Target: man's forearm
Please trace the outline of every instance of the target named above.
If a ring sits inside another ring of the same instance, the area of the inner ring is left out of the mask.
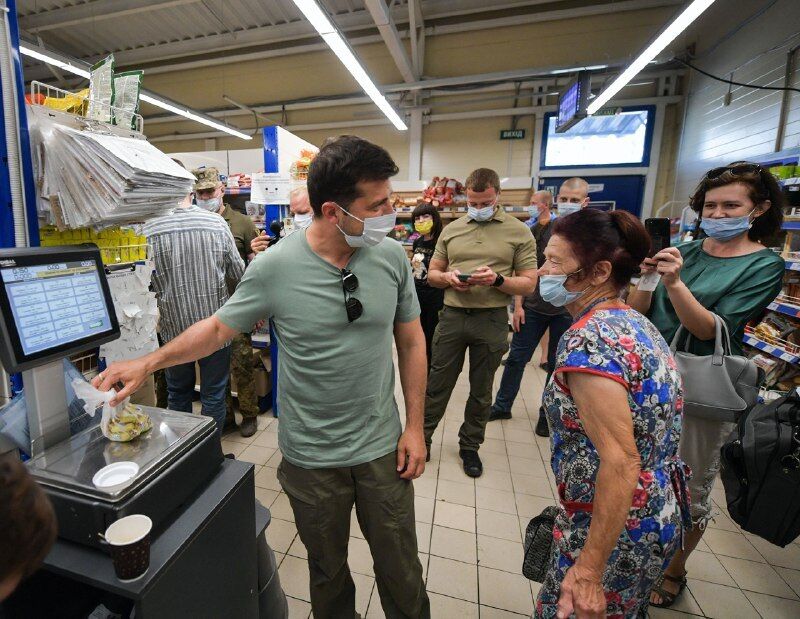
[[[428,284],[436,288],[444,289],[449,287],[449,284],[445,280],[445,272],[436,270],[430,270],[428,273]]]
[[[402,347],[398,345],[398,362],[400,378],[405,402],[406,414],[406,429],[423,432],[424,408],[427,378],[427,362],[425,341],[421,338],[421,342],[417,342]]]
[[[536,285],[536,280],[528,277],[518,276],[506,277],[503,283],[503,285],[498,287],[500,291],[510,295],[519,296],[526,296],[532,294]]]
[[[229,338],[229,334],[224,332],[222,324],[214,316],[196,323],[187,329],[177,337],[144,358],[150,373],[169,367],[198,360],[207,356],[219,350]]]
[[[592,518],[586,543],[581,551],[579,559],[582,566],[593,571],[598,577],[602,577],[608,558],[616,544],[623,529],[631,508],[633,495],[638,483],[640,468],[638,463],[621,458],[618,462],[601,462],[596,479]]]

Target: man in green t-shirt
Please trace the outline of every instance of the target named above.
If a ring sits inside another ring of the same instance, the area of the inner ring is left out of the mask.
[[[317,617],[355,617],[355,589],[347,563],[351,511],[355,503],[359,524],[371,548],[382,607],[387,617],[430,618],[430,610],[417,551],[412,480],[424,472],[426,451],[422,424],[427,365],[426,350],[410,265],[400,244],[385,236],[395,225],[389,178],[399,171],[386,150],[354,136],[343,136],[324,145],[309,168],[308,187],[315,222],[307,229],[287,237],[252,261],[232,298],[213,316],[194,325],[158,351],[136,360],[111,365],[93,383],[105,390],[122,381],[119,401],[135,391],[149,373],[161,367],[188,362],[208,354],[264,317],[272,317],[279,352],[278,375],[279,444],[283,457],[277,475],[291,503],[299,535],[308,550],[312,609]],[[403,430],[394,394],[393,340],[396,345],[407,421]]]

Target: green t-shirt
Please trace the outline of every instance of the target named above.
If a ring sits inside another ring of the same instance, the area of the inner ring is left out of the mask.
[[[703,240],[697,240],[677,246],[685,262],[681,270],[681,279],[701,305],[724,319],[729,329],[733,354],[742,354],[744,328],[747,322],[755,317],[779,294],[786,265],[782,258],[768,248],[745,256],[725,258],[711,256],[702,249]],[[660,283],[654,292],[648,316],[667,341],[671,343],[680,323],[664,285]],[[713,353],[714,340],[701,341],[693,338],[690,352],[700,355],[708,355]]]
[[[279,443],[283,456],[291,463],[304,468],[334,468],[362,464],[386,455],[395,449],[401,432],[401,424],[394,394],[395,383],[392,350],[394,324],[410,322],[418,317],[419,311],[410,265],[401,244],[387,237],[376,247],[357,249],[346,267],[357,276],[359,286],[352,294],[363,306],[363,315],[352,323],[348,323],[340,271],[311,250],[304,231],[288,236],[252,261],[232,297],[216,314],[223,323],[239,332],[248,332],[257,321],[269,317],[273,319],[279,354],[277,362],[277,397],[280,416]]]

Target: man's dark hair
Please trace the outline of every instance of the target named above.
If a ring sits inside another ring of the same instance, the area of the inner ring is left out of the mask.
[[[307,182],[310,203],[316,217],[322,216],[321,208],[324,203],[330,201],[345,209],[360,196],[357,186],[357,182],[386,180],[398,173],[398,167],[385,149],[359,137],[350,135],[346,135],[326,141],[310,165]]]

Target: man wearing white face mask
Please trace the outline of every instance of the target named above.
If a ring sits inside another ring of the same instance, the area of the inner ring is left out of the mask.
[[[290,192],[289,197],[289,210],[293,217],[294,223],[294,232],[305,229],[310,226],[313,221],[313,211],[309,202],[308,191],[306,187],[297,187]],[[254,254],[259,254],[268,248],[271,240],[263,231],[261,235],[255,238],[251,241],[250,246]]]
[[[312,225],[285,238],[251,264],[231,299],[214,316],[199,322],[157,352],[136,360],[110,365],[97,385],[121,381],[125,386],[116,397],[123,398],[140,385],[147,373],[166,365],[191,362],[267,316],[273,320],[279,353],[277,396],[280,415],[278,441],[283,458],[276,474],[290,501],[300,538],[308,550],[312,610],[315,617],[355,617],[356,591],[347,563],[351,513],[355,504],[358,521],[371,550],[381,603],[386,617],[431,618],[417,547],[412,480],[423,473],[425,466],[423,410],[426,375],[426,348],[411,269],[401,244],[385,237],[394,225],[390,179],[399,169],[385,150],[355,136],[343,136],[324,145],[309,168],[308,190],[315,217]],[[394,395],[393,342],[396,346],[407,420],[403,429]]]
[[[432,286],[445,289],[444,307],[434,337],[425,410],[425,438],[430,453],[434,433],[444,414],[464,362],[465,352],[470,351],[470,391],[459,436],[460,453],[465,473],[471,477],[481,476],[483,468],[478,453],[490,415],[494,375],[508,346],[508,329],[507,306],[512,295],[530,295],[535,288],[537,261],[535,240],[530,230],[523,222],[507,214],[499,203],[500,181],[496,172],[483,167],[472,172],[465,182],[469,214],[444,227],[429,266],[428,283]]]
[[[589,185],[587,181],[579,177],[573,177],[564,181],[559,189],[556,200],[557,213],[559,217],[563,217],[586,207],[589,203]]]

